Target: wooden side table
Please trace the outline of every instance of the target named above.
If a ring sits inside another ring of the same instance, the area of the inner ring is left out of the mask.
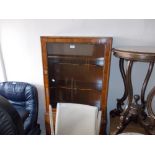
[[[118,99],[117,100],[117,108],[111,111],[110,113],[112,117],[120,115],[120,120],[119,124],[113,134],[118,134],[122,132],[130,122],[130,121],[134,121],[138,123],[143,126],[147,134],[155,134],[155,115],[152,108],[152,104],[153,98],[155,95],[155,88],[154,86],[148,95],[146,99],[145,96],[145,91],[153,69],[155,60],[155,47],[150,48],[146,47],[134,47],[126,48],[128,47],[124,47],[122,48],[117,48],[113,49],[114,55],[115,56],[119,58],[119,64],[120,70],[123,80],[125,89],[122,98]],[[131,75],[133,64],[136,62],[142,62],[149,63],[149,67],[145,78],[141,89],[141,94],[139,95],[134,95],[133,93],[133,89]],[[125,66],[124,61],[127,61],[126,71]],[[124,106],[125,102],[127,99],[127,104],[125,108]]]

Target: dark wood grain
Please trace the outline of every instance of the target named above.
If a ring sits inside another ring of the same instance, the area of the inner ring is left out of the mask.
[[[152,112],[152,108],[151,105],[153,100],[155,89],[152,89],[148,95],[146,100],[146,91],[150,77],[152,73],[154,65],[155,59],[155,48],[145,47],[126,47],[122,48],[113,49],[114,53],[114,55],[120,59],[120,69],[121,73],[124,83],[124,87],[125,89],[124,94],[122,98],[117,100],[117,108],[111,111],[111,116],[120,115],[120,119],[119,124],[113,134],[118,134],[124,131],[127,126],[133,121],[142,126],[145,130],[146,134],[155,134],[155,118]],[[148,71],[147,71],[142,87],[140,94],[134,94],[132,83],[132,68],[135,63],[136,62],[142,62],[149,63]],[[124,60],[127,61],[126,72],[124,70],[125,66],[124,64]],[[126,106],[123,106],[125,101],[127,102]]]
[[[143,47],[126,47],[114,48],[113,51],[115,51],[114,54],[116,57],[121,58],[128,60],[140,61],[145,62],[149,62],[153,61],[154,63],[155,59],[155,47],[145,47],[141,46]]]

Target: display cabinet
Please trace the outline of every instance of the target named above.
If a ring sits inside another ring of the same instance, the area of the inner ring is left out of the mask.
[[[64,103],[76,103],[97,106],[102,112],[101,128],[100,133],[103,134],[105,133],[106,121],[107,98],[108,92],[108,87],[110,67],[112,41],[112,37],[41,37],[43,67],[44,82],[46,103],[45,121],[46,129],[46,133],[50,134],[49,107],[50,104],[52,106],[53,118],[55,118],[56,110],[57,103],[61,102]]]

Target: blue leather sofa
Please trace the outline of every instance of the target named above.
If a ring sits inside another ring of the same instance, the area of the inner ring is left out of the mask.
[[[40,134],[40,127],[38,123],[37,125],[38,113],[38,93],[36,87],[28,83],[22,82],[4,82],[0,83],[0,95],[4,97],[11,103],[18,113],[23,122],[24,130],[24,134]]]

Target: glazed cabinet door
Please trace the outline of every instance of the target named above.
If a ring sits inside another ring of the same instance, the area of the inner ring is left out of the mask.
[[[48,105],[50,104],[55,112],[56,110],[57,103],[72,103],[85,104],[89,105],[96,106],[102,111],[103,119],[106,123],[106,118],[105,113],[106,115],[107,90],[109,75],[110,57],[111,43],[112,39],[110,38],[62,38],[42,37],[43,62],[43,68],[47,70],[47,74],[44,74],[44,78],[46,102],[46,113],[48,116]],[[104,127],[102,129],[106,127],[104,122]],[[106,83],[103,82],[106,81]]]

